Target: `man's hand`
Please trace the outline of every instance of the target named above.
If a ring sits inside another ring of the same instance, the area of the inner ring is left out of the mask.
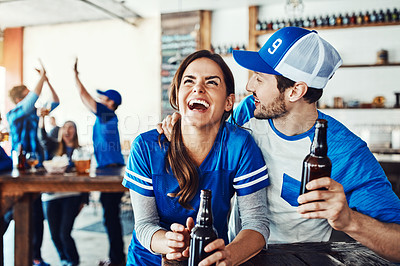
[[[190,234],[191,231],[194,226],[194,222],[193,218],[189,217],[186,222],[186,228],[182,225],[174,222],[171,226],[171,231],[166,232],[165,236],[167,239],[167,245],[171,251],[165,255],[168,260],[186,260],[189,256]]]
[[[159,134],[164,134],[168,140],[169,141],[171,141],[172,129],[175,124],[181,117],[180,113],[176,112],[175,111],[172,115],[168,115],[161,123],[157,124],[157,130]]]
[[[232,265],[231,256],[230,251],[226,249],[226,247],[223,239],[217,239],[212,242],[206,246],[204,250],[207,252],[215,252],[209,256],[201,261],[198,266],[204,266],[216,264],[217,265]]]
[[[314,219],[327,219],[330,225],[336,230],[344,231],[351,225],[353,212],[349,207],[344,193],[343,186],[329,177],[323,177],[309,182],[306,186],[307,190],[313,190],[298,197],[298,201],[301,205],[298,207],[297,212],[300,213],[303,218]],[[314,190],[319,188],[325,188],[328,190]]]

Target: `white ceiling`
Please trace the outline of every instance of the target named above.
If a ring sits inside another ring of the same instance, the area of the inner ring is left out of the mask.
[[[135,23],[135,17],[145,17],[156,16],[162,13],[168,13],[181,11],[198,10],[213,10],[225,8],[240,7],[244,7],[252,5],[257,5],[280,1],[284,2],[286,0],[184,0],[0,0],[0,29],[11,27],[27,26],[64,23],[72,22],[109,19],[112,18],[124,18],[130,22]]]

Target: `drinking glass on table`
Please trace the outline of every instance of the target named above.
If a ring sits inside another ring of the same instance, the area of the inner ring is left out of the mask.
[[[35,173],[36,172],[36,168],[35,167],[39,162],[38,154],[35,152],[28,152],[26,155],[26,160],[27,164],[31,167],[30,171],[31,173]]]
[[[0,142],[4,142],[9,140],[9,132],[4,131],[0,131]]]
[[[2,124],[0,124],[0,142],[4,142],[9,140],[9,133],[7,127]],[[1,122],[1,117],[0,120]]]

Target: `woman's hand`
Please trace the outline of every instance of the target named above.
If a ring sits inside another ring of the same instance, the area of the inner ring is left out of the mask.
[[[204,250],[207,252],[215,252],[209,256],[201,261],[198,266],[202,266],[211,265],[215,263],[217,265],[232,265],[231,256],[230,251],[226,249],[226,247],[223,239],[217,239],[212,242],[206,246]]]
[[[166,232],[165,236],[167,239],[167,245],[171,251],[166,254],[166,258],[169,260],[185,260],[189,257],[190,234],[191,231],[194,226],[194,221],[192,217],[189,217],[186,222],[186,227],[180,224],[176,223],[171,225],[171,231]]]

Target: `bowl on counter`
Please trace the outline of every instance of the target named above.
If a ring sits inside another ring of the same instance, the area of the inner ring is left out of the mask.
[[[66,163],[59,161],[49,160],[47,161],[43,161],[43,165],[46,171],[51,174],[63,174],[66,170],[69,164],[68,162]]]

